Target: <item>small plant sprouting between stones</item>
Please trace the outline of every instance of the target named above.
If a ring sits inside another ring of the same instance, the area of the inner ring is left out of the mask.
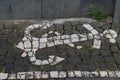
[[[104,19],[105,15],[96,8],[89,8],[88,11],[88,15],[94,19],[100,21],[102,21]]]

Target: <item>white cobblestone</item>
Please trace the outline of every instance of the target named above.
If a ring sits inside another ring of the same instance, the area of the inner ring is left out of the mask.
[[[82,49],[84,47],[80,46],[76,46],[77,49]]]
[[[29,72],[19,72],[16,74],[12,73],[14,74],[9,74],[8,76],[8,73],[0,73],[0,79],[34,79],[32,78],[36,79],[40,79],[55,78],[64,78],[68,77],[72,78],[77,77],[85,77],[89,78],[94,77],[99,77],[99,75],[97,71],[89,71],[91,72],[87,71],[82,71],[82,72],[78,70],[79,71],[76,70],[74,71],[66,71],[68,72],[64,71],[51,71],[47,72],[43,71],[44,72],[39,71]],[[120,71],[110,71],[108,72],[104,71],[100,71],[100,76],[101,78],[106,77],[116,78],[120,78]]]
[[[40,71],[36,71],[34,75],[35,78],[38,79],[42,78],[42,72]]]
[[[67,75],[65,71],[60,71],[59,74],[59,78],[66,78]]]
[[[34,57],[30,57],[30,61],[32,62],[36,60],[36,57],[32,56]]]
[[[43,43],[48,42],[47,38],[40,38],[40,43]]]
[[[63,40],[56,40],[54,41],[56,46],[57,45],[63,44]]]
[[[68,71],[67,74],[68,72],[68,77],[74,77],[75,76],[73,71]]]
[[[31,42],[29,41],[25,41],[24,43],[24,47],[27,48],[31,48]]]
[[[25,52],[23,53],[22,53],[21,57],[23,57],[27,56],[27,53]]]
[[[74,71],[75,77],[82,77],[81,71]]]
[[[108,75],[106,71],[100,71],[100,77],[108,77]]]
[[[71,47],[75,47],[76,46],[72,43],[67,44]]]
[[[94,28],[89,24],[84,24],[83,27],[84,27],[88,30],[90,31]]]
[[[26,79],[33,79],[33,72],[26,72]]]
[[[34,48],[38,48],[39,46],[39,41],[35,41],[37,40],[33,41],[32,42],[32,47]]]
[[[94,39],[93,46],[93,48],[100,49],[101,45],[101,40]]]
[[[7,79],[8,75],[8,73],[0,73],[0,79]]]
[[[26,73],[27,72],[18,72],[17,75],[17,79],[25,79]]]
[[[8,74],[8,79],[16,79],[16,74]]]
[[[90,72],[86,71],[82,71],[81,75],[83,76],[81,77],[89,77],[90,76]]]
[[[110,77],[117,77],[116,73],[113,71],[108,71],[109,78]]]
[[[50,73],[50,77],[53,78],[58,78],[58,71],[51,71]]]
[[[49,78],[49,73],[47,72],[42,72],[42,78],[44,79],[45,78]]]
[[[54,42],[47,42],[47,47],[51,47],[55,45]]]
[[[98,77],[99,75],[97,71],[93,71],[90,73],[90,77]]]
[[[120,71],[115,71],[115,72],[118,78],[119,77],[120,79]]]
[[[93,29],[92,31],[91,29],[91,33],[94,35],[98,35],[99,34],[97,30]]]
[[[42,49],[40,48],[45,48],[46,47],[46,43],[43,42],[42,44],[41,42],[39,48]]]

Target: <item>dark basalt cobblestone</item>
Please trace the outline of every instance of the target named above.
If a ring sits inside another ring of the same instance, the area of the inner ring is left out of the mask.
[[[72,48],[65,44],[66,45],[60,45],[52,47],[47,48],[39,49],[36,54],[37,58],[42,60],[47,59],[49,55],[54,55],[65,58],[65,61],[62,62],[56,65],[34,66],[36,65],[31,64],[31,63],[28,57],[21,57],[21,55],[24,51],[14,46],[16,45],[21,41],[24,35],[25,28],[30,24],[33,24],[33,22],[23,22],[15,24],[16,23],[10,23],[4,22],[6,23],[0,23],[0,72],[14,73],[18,72],[31,71],[41,71],[39,70],[48,71],[55,71],[66,70],[64,71],[71,70],[92,71],[94,71],[98,69],[101,70],[120,70],[120,32],[120,23],[115,23],[111,24],[107,23],[102,24],[92,23],[90,24],[93,25],[99,32],[103,32],[106,29],[110,29],[110,28],[114,30],[118,33],[117,42],[118,43],[114,44],[109,43],[108,39],[104,38],[102,38],[102,44],[100,49],[98,50],[91,47],[93,40],[88,40],[84,42],[77,42],[73,44],[78,45],[82,45],[83,47],[82,49],[78,50],[74,48]],[[89,33],[89,31],[88,31],[81,26],[83,25],[79,22],[67,22],[61,25],[59,24],[54,25],[53,27],[49,28],[46,30],[34,29],[36,30],[31,31],[31,35],[39,38],[44,34],[49,32],[50,31],[57,31],[62,34],[82,33]],[[61,80],[93,80],[91,79],[77,79],[68,78],[64,79],[58,79]],[[105,78],[107,79],[102,79],[103,80],[119,80],[117,79],[109,79]],[[56,35],[55,34],[51,35],[50,34],[49,37],[52,36]],[[51,80],[58,80],[56,79],[48,79]],[[94,79],[97,80],[101,80],[101,79],[97,78],[99,79]]]

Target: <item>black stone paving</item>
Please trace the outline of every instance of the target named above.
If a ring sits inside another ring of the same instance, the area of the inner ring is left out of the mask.
[[[6,23],[8,22],[2,23],[1,21],[0,28],[0,72],[4,72],[11,73],[26,71],[38,71],[43,70],[43,71],[62,70],[66,70],[64,71],[71,70],[92,71],[94,71],[98,69],[101,70],[120,70],[120,23],[113,23],[112,25],[108,23],[104,23],[101,27],[95,26],[95,23],[91,24],[92,25],[100,32],[106,29],[111,28],[117,32],[118,33],[117,42],[118,43],[114,44],[109,43],[108,39],[104,38],[102,38],[102,42],[101,49],[97,50],[92,48],[91,46],[92,44],[92,40],[88,40],[84,42],[78,42],[73,44],[78,45],[82,45],[83,47],[82,49],[78,50],[74,48],[72,48],[67,45],[60,45],[52,47],[41,49],[38,50],[36,54],[37,58],[42,60],[47,59],[49,55],[54,55],[65,58],[65,61],[62,62],[56,65],[52,65],[38,66],[31,64],[31,63],[28,57],[23,58],[21,55],[24,51],[20,49],[15,47],[22,39],[24,35],[25,28],[30,24],[34,24],[29,22],[22,22],[18,24],[10,23]],[[66,22],[66,23],[61,25],[55,24],[54,26],[43,31],[43,30],[38,29],[31,31],[31,35],[39,38],[42,36],[40,35],[47,33],[47,32],[52,30],[57,31],[62,34],[82,33],[88,33],[90,32],[85,29],[83,29],[82,24],[79,22]],[[91,78],[87,79],[81,78],[77,79],[73,78],[68,78],[63,80],[93,80],[93,79]],[[103,79],[99,78],[94,79],[95,80],[119,80],[114,78],[113,79],[105,78]],[[55,79],[51,79],[49,80],[53,80]]]

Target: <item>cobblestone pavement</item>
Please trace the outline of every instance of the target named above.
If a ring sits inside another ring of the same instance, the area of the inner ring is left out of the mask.
[[[97,78],[94,80],[118,80],[120,77],[120,23],[98,22],[94,21],[90,19],[84,19],[76,20],[68,19],[63,23],[64,20],[59,20],[50,22],[34,21],[4,21],[0,21],[0,79],[39,79],[54,80],[54,78],[59,80],[92,80],[93,78]],[[117,37],[113,38],[111,38],[111,43],[109,38],[107,38],[107,35],[110,36],[108,33],[104,34],[99,34],[109,29],[113,30],[117,33]],[[86,28],[84,24],[85,24],[90,27],[90,25],[91,25],[93,29],[87,28]],[[95,31],[92,30],[94,29]]]

